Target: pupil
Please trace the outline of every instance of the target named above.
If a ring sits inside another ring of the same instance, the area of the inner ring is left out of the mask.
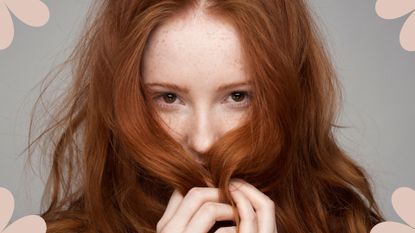
[[[164,95],[164,100],[168,103],[173,103],[175,101],[176,97],[176,95],[171,93],[166,93],[168,94]]]
[[[232,94],[232,99],[236,101],[239,101],[243,99],[244,95],[243,93],[239,92],[235,92],[233,93]]]

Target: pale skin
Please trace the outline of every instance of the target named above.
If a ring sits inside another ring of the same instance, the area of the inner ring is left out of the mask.
[[[220,136],[232,129],[240,125],[247,113],[252,95],[249,80],[244,69],[240,41],[236,30],[232,25],[221,19],[210,16],[198,9],[182,14],[170,19],[155,30],[149,40],[143,59],[143,72],[144,84],[152,92],[151,100],[155,104],[157,112],[165,124],[167,131],[200,163],[204,162],[203,155]],[[234,220],[233,210],[230,205],[219,202],[219,196],[218,189],[211,187],[207,188],[195,187],[184,195],[176,191],[172,194],[167,207],[162,217],[157,224],[157,232],[180,233],[184,232],[199,233],[207,232],[217,221]],[[256,232],[263,233],[273,233],[277,232],[275,220],[275,203],[267,196],[250,184],[242,180],[232,180],[230,189],[232,197],[236,204],[240,220],[240,233],[247,233]],[[236,227],[222,227],[215,232],[236,232]]]
[[[174,192],[162,217],[157,224],[157,232],[182,233],[180,232],[193,233],[201,233],[207,232],[213,226],[216,221],[234,220],[233,214],[233,210],[229,204],[219,203],[219,196],[218,189],[214,188],[192,188],[184,197],[177,191]],[[232,181],[230,190],[232,197],[236,204],[240,220],[240,233],[277,233],[277,228],[275,222],[274,202],[264,194],[253,186],[241,180]],[[236,232],[236,226],[219,228],[216,232]]]

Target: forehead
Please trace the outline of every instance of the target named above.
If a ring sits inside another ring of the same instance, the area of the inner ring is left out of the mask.
[[[186,14],[182,14],[168,20],[153,31],[148,41],[144,55],[143,64],[144,79],[153,79],[162,77],[167,78],[176,78],[180,77],[185,79],[198,77],[201,78],[205,77],[210,79],[219,78],[234,79],[239,81],[247,79],[244,70],[244,63],[239,36],[233,25],[222,19],[210,16],[198,11],[194,11]]]

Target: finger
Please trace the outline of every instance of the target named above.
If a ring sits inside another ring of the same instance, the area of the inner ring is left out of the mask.
[[[185,232],[189,233],[202,232],[200,233],[208,232],[217,221],[234,220],[234,211],[232,206],[223,203],[213,202],[205,202],[197,211],[193,216],[186,228]]]
[[[232,227],[223,227],[216,230],[215,233],[236,233],[237,231],[236,232],[237,228],[234,226],[230,226]]]
[[[174,213],[175,213],[183,198],[182,194],[177,190],[174,190],[173,194],[171,196],[165,211],[163,215],[157,224],[157,232],[164,228],[165,224],[171,219]]]
[[[231,190],[231,195],[236,204],[240,218],[240,233],[245,233],[258,232],[258,226],[257,217],[255,212],[250,202],[244,195],[241,191],[237,190],[233,190],[232,192]]]
[[[169,221],[166,226],[167,228],[174,229],[184,229],[189,222],[191,218],[202,205],[204,203],[209,201],[214,202],[219,202],[219,192],[217,188],[205,188],[195,187],[190,190],[185,196],[182,200],[173,217]]]
[[[275,205],[273,201],[266,195],[260,191],[252,185],[242,180],[234,180],[230,183],[234,188],[240,190],[250,202],[256,212],[258,225],[258,233],[265,233],[276,232],[275,211]]]

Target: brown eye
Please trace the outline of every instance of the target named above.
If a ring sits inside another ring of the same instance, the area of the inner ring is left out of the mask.
[[[246,93],[242,92],[232,92],[231,95],[233,100],[237,102],[238,102],[242,101],[245,97]]]
[[[175,94],[171,93],[167,93],[163,95],[163,100],[167,103],[174,103],[177,98],[177,96]]]

